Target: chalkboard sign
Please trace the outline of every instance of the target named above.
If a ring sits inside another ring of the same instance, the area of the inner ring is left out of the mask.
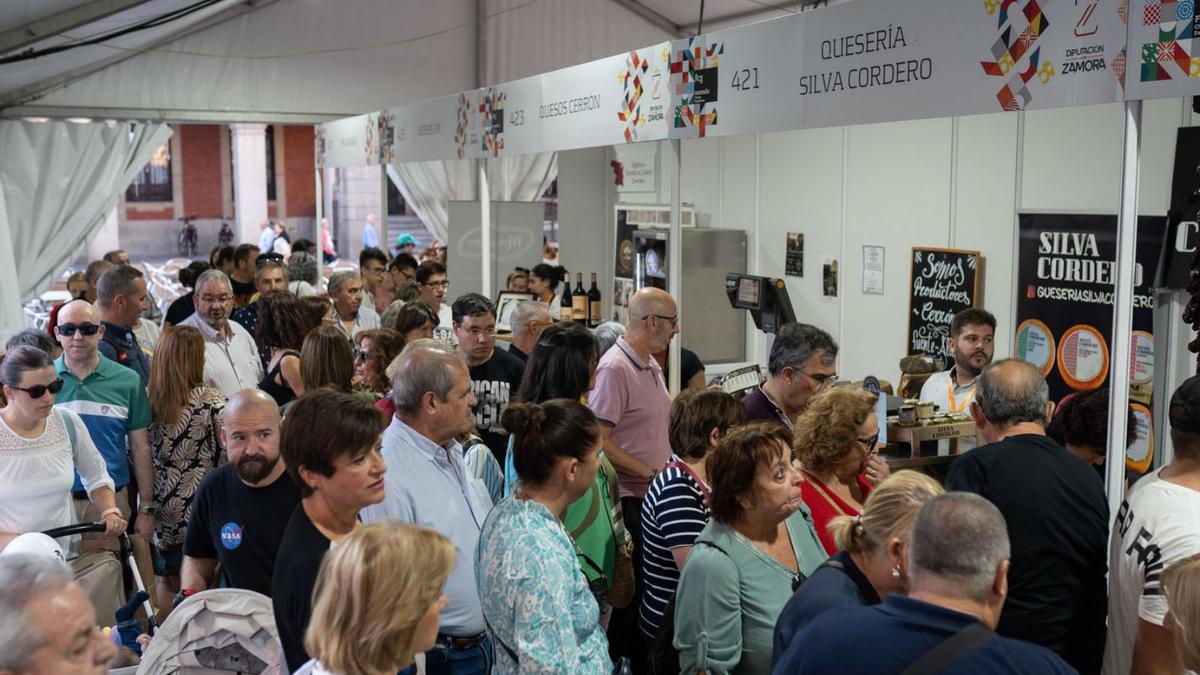
[[[959,311],[977,305],[979,299],[979,285],[982,269],[980,252],[937,248],[916,248],[912,249],[909,322],[907,344],[907,354],[924,353],[949,365],[953,360],[948,343],[950,336],[950,322]]]

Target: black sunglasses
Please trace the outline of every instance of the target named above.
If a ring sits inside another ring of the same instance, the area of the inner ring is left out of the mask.
[[[66,337],[72,337],[78,329],[84,336],[95,336],[101,328],[100,324],[87,323],[81,324],[69,324],[59,324],[56,329],[60,335]]]
[[[36,385],[31,387],[25,388],[12,385],[6,385],[11,389],[24,392],[34,399],[39,399],[43,397],[48,390],[51,394],[58,394],[62,389],[64,385],[64,381],[60,378],[47,385]]]

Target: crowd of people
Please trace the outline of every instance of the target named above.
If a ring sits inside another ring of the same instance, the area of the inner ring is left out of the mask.
[[[144,274],[118,251],[67,281],[73,299],[55,309],[48,332],[29,329],[9,338],[0,367],[0,549],[23,536],[80,521],[102,522],[105,532],[62,543],[68,559],[128,531],[153,578],[153,604],[161,621],[193,594],[226,586],[270,597],[286,673],[629,673],[1178,673],[1200,667],[1200,376],[1184,381],[1167,405],[1175,460],[1130,484],[1119,513],[1110,515],[1098,466],[1105,456],[1108,393],[1079,392],[1055,407],[1042,373],[1019,359],[992,360],[996,318],[979,308],[963,311],[949,325],[954,362],[924,385],[939,408],[970,414],[979,431],[940,481],[912,470],[892,472],[883,457],[877,395],[838,378],[838,344],[824,329],[800,322],[781,326],[771,345],[765,381],[738,398],[705,384],[703,365],[685,366],[679,395],[669,393],[662,357],[679,332],[679,311],[670,293],[649,287],[631,295],[627,322],[590,329],[557,316],[563,269],[545,263],[511,274],[508,285],[531,293],[512,313],[510,345],[497,345],[496,309],[486,296],[452,287],[444,260],[414,258],[411,237],[395,250],[364,247],[357,270],[320,275],[318,259],[337,255],[324,227],[321,248],[265,225],[260,243],[228,247],[179,271],[190,291],[169,306],[159,329],[146,316],[149,299]],[[104,672],[118,654],[69,566],[54,557],[0,552],[0,673]]]

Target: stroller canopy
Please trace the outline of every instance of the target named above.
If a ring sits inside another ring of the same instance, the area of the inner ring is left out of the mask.
[[[159,629],[143,656],[137,675],[248,673],[278,673],[280,646],[271,600],[262,594],[242,589],[213,589],[193,595],[177,607]]]

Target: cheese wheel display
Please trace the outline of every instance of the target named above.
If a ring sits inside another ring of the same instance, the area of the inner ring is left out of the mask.
[[[1029,363],[1039,369],[1044,377],[1051,372],[1055,362],[1056,352],[1055,338],[1045,323],[1036,319],[1027,319],[1019,325],[1016,337],[1016,349],[1018,358]]]
[[[1126,466],[1141,474],[1146,472],[1150,467],[1154,454],[1154,442],[1152,422],[1152,414],[1149,408],[1139,403],[1130,403],[1136,422],[1136,439],[1126,451]]]
[[[1152,382],[1154,374],[1154,338],[1149,332],[1137,330],[1132,332],[1131,341],[1130,370],[1130,379],[1131,385],[1144,385]]]
[[[1057,353],[1058,359],[1058,372],[1066,384],[1074,390],[1081,390],[1099,387],[1106,380],[1109,362],[1109,356],[1107,344],[1100,330],[1092,326],[1083,324],[1073,326],[1063,333],[1059,340]]]

